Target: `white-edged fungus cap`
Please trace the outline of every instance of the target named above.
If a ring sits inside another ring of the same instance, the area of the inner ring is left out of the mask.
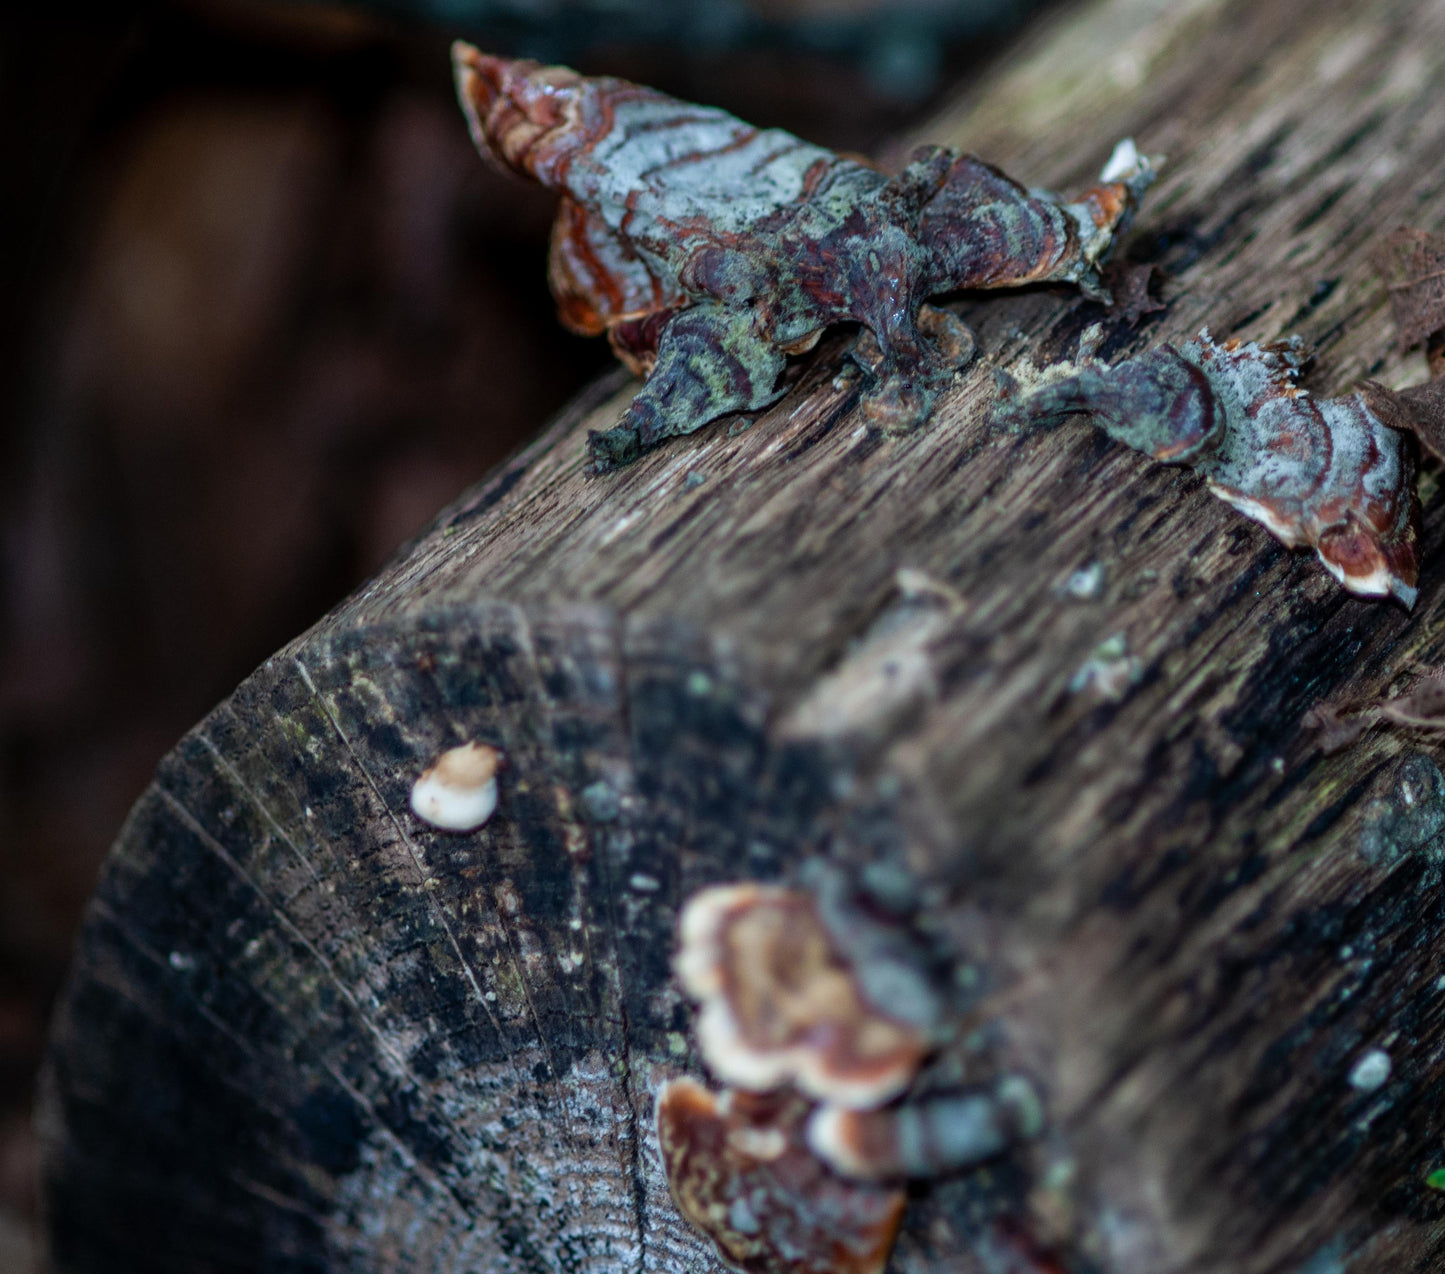
[[[742,884],[704,889],[687,902],[680,921],[680,947],[674,967],[686,992],[701,1003],[695,1027],[701,1055],[715,1074],[729,1084],[755,1092],[770,1091],[790,1083],[814,1099],[852,1108],[877,1107],[904,1091],[933,1045],[926,1032],[889,1014],[867,999],[852,962],[838,948],[810,893],[773,886]]]
[[[876,1180],[931,1177],[977,1165],[1005,1151],[1021,1132],[1019,1115],[1012,1104],[985,1093],[952,1093],[878,1110],[856,1111],[830,1105],[817,1106],[810,1117],[806,1132],[808,1144],[816,1155],[839,1173],[858,1180]]]

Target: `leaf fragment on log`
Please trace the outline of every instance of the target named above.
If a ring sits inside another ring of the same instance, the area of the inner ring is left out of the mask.
[[[1303,725],[1317,732],[1318,741],[1325,753],[1337,751],[1354,742],[1370,728],[1379,724],[1389,724],[1409,730],[1426,733],[1445,733],[1445,668],[1428,669],[1408,691],[1372,702],[1324,703],[1311,710],[1304,719]]]
[[[1399,279],[1390,285],[1391,306],[1399,334],[1400,349],[1405,350],[1424,344],[1431,359],[1431,370],[1436,375],[1445,374],[1445,345],[1440,338],[1445,335],[1445,236],[1428,233],[1418,228],[1402,226],[1390,235],[1376,255],[1386,273]]]

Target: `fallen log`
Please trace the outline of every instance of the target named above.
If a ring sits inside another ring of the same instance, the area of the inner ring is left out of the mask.
[[[93,899],[53,1032],[42,1090],[45,1207],[52,1262],[58,1271],[680,1271],[717,1263],[668,1198],[653,1125],[653,1095],[668,1078],[706,1076],[671,965],[678,909],[705,884],[799,878],[809,862],[828,861],[894,900],[938,959],[956,1029],[919,1082],[935,1090],[1021,1075],[1039,1097],[1041,1127],[990,1164],[912,1186],[892,1270],[1240,1274],[1433,1271],[1445,1264],[1445,1167],[1444,779],[1427,740],[1381,729],[1326,757],[1300,722],[1319,703],[1388,693],[1416,664],[1441,662],[1445,517],[1428,497],[1415,609],[1348,596],[1318,565],[1212,498],[1200,479],[1119,446],[1084,422],[1012,430],[993,423],[994,369],[1071,355],[1094,323],[1111,361],[1164,338],[1302,336],[1319,350],[1310,385],[1333,394],[1365,376],[1405,385],[1423,372],[1401,358],[1369,250],[1397,224],[1445,225],[1445,9],[1430,0],[1111,2],[1058,12],[917,137],[963,147],[1058,189],[1087,182],[1122,135],[1169,159],[1124,251],[1166,273],[1159,313],[1045,291],[956,303],[983,351],[919,432],[889,438],[859,419],[842,334],[796,365],[776,407],[681,438],[615,474],[591,475],[582,443],[619,416],[636,384],[609,377],[340,607],[271,659],[176,747],[122,829]],[[433,829],[408,811],[411,783],[442,751],[475,738],[503,752],[496,814],[466,835]]]

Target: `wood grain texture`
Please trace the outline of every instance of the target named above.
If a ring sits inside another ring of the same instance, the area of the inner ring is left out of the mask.
[[[1165,267],[1167,309],[1133,329],[1100,306],[1054,291],[960,304],[984,351],[922,432],[888,439],[860,424],[838,336],[798,365],[789,395],[757,420],[722,422],[604,478],[584,472],[584,430],[612,424],[635,387],[614,377],[455,507],[377,579],[264,666],[175,749],[121,833],[94,900],[52,1040],[42,1119],[52,1257],[59,1270],[678,1271],[717,1263],[670,1207],[650,1125],[652,1091],[669,1075],[701,1073],[668,962],[677,907],[707,881],[791,878],[809,857],[885,865],[915,882],[923,932],[952,969],[959,1034],[925,1083],[1024,1072],[1044,1096],[1048,1131],[1005,1161],[915,1189],[893,1270],[1094,1274],[1422,1274],[1445,1264],[1445,1198],[1424,1182],[1440,1166],[1445,1092],[1445,785],[1430,744],[1382,732],[1324,759],[1299,727],[1320,700],[1387,690],[1417,662],[1445,659],[1445,518],[1427,490],[1421,595],[1414,612],[1353,598],[1181,472],[1151,463],[1084,424],[1010,433],[989,425],[993,367],[1072,353],[1089,323],[1104,323],[1106,358],[1208,326],[1216,338],[1301,334],[1320,348],[1310,387],[1333,394],[1364,374],[1407,385],[1424,366],[1401,358],[1368,250],[1399,222],[1445,229],[1445,4],[1440,1],[1114,0],[1060,13],[916,138],[961,146],[1057,189],[1088,179],[1122,135],[1170,158],[1125,251]],[[469,837],[432,832],[405,812],[409,783],[440,750],[475,736],[507,753],[498,815]],[[1391,1057],[1389,1080],[1368,1092],[1348,1082],[1355,1060],[1374,1047]],[[1072,687],[1102,647],[1119,681],[1116,697]],[[1067,584],[1092,565],[1098,590]]]

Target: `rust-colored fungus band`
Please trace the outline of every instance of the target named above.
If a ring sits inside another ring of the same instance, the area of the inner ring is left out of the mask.
[[[1368,390],[1319,399],[1295,384],[1308,353],[1299,338],[1272,344],[1212,341],[1207,331],[1181,346],[1167,343],[1111,367],[1089,358],[1003,377],[997,415],[1002,419],[1032,423],[1073,413],[1086,413],[1111,436],[1162,461],[1189,465],[1206,478],[1213,494],[1260,523],[1286,545],[1312,547],[1323,565],[1348,591],[1371,597],[1392,596],[1411,607],[1417,592],[1419,506],[1414,453],[1380,393]]]

